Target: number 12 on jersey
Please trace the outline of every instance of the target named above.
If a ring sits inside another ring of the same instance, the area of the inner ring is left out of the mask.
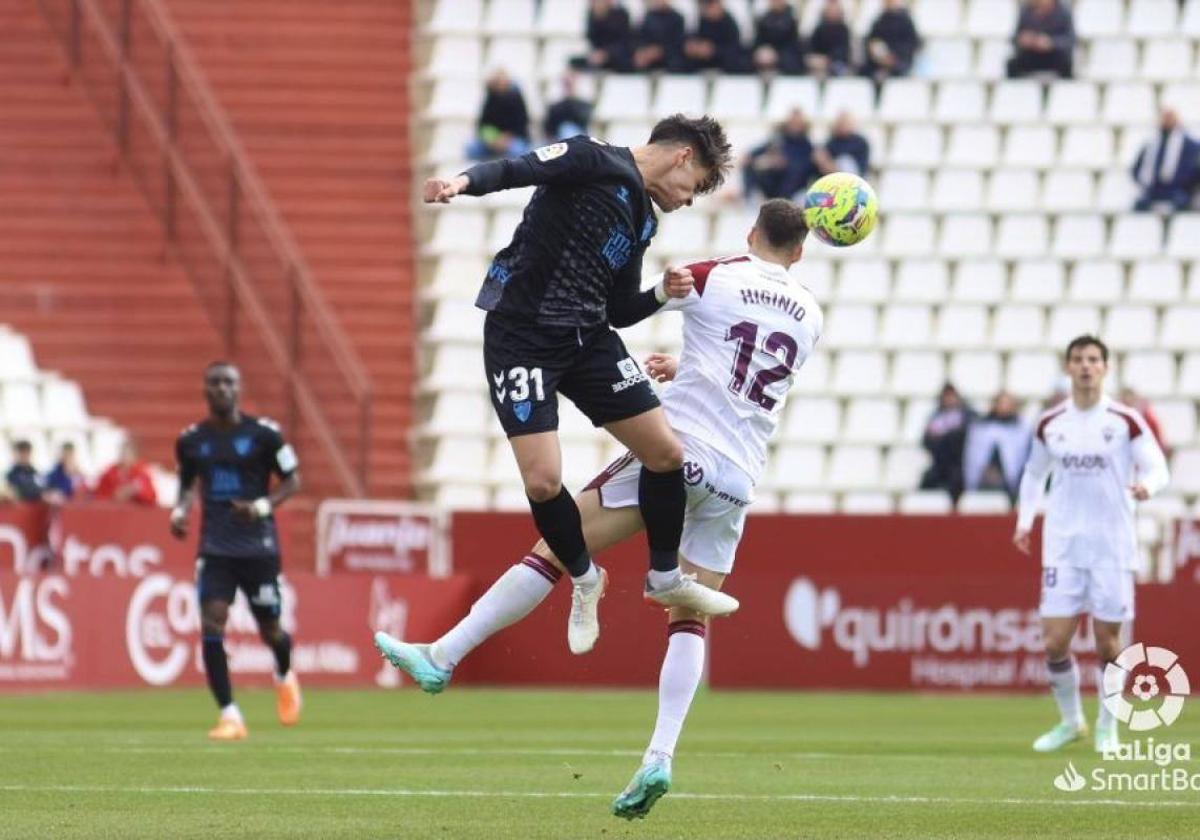
[[[773,332],[766,336],[761,348],[763,352],[777,358],[777,354],[782,352],[783,361],[775,366],[758,370],[751,378],[749,370],[757,344],[760,325],[750,321],[740,321],[727,330],[725,340],[738,342],[732,369],[732,377],[728,385],[729,390],[767,411],[772,411],[778,400],[766,394],[766,388],[776,382],[788,379],[799,349],[794,339],[784,332]]]

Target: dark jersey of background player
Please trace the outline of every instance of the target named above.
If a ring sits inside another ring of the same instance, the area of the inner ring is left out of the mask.
[[[202,521],[199,552],[201,556],[243,557],[268,557],[279,554],[278,537],[273,516],[252,520],[235,515],[232,500],[250,501],[269,496],[271,474],[285,478],[295,472],[298,465],[294,451],[284,440],[278,426],[269,420],[241,414],[240,420],[230,428],[221,429],[206,420],[189,427],[179,437],[176,447],[181,486],[188,487],[199,477],[202,487]]]
[[[508,246],[495,255],[476,302],[481,309],[545,326],[584,328],[605,325],[628,326],[654,313],[659,306],[652,290],[640,294],[642,257],[657,229],[657,220],[644,182],[630,151],[582,135],[535,150],[519,158],[491,161],[467,170],[470,185],[463,192],[475,196],[518,187],[538,185]]]

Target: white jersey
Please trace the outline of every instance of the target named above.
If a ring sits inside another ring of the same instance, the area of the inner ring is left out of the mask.
[[[1032,526],[1048,475],[1052,476],[1043,531],[1043,566],[1075,566],[1134,569],[1138,555],[1135,525],[1135,502],[1129,488],[1141,482],[1152,495],[1167,485],[1169,477],[1165,458],[1140,413],[1105,396],[1092,408],[1080,410],[1071,399],[1043,414],[1038,421],[1034,442],[1021,484],[1018,527],[1024,531]]]
[[[781,266],[748,254],[690,265],[696,286],[688,297],[668,301],[665,308],[682,310],[684,345],[675,379],[661,398],[673,429],[700,440],[732,460],[757,483],[765,464],[768,442],[778,424],[794,376],[817,344],[823,325],[823,312],[814,297]]]

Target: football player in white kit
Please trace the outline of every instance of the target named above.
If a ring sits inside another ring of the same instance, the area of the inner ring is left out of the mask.
[[[807,230],[801,207],[782,198],[765,202],[748,237],[749,253],[688,265],[695,283],[688,297],[668,300],[663,309],[682,310],[684,346],[680,359],[654,353],[646,362],[650,378],[671,384],[661,396],[669,421],[684,445],[688,501],[680,552],[680,569],[708,587],[719,590],[730,571],[756,484],[765,466],[768,441],[778,424],[793,378],[814,348],[822,331],[823,313],[814,296],[787,271],[800,258]],[[491,635],[523,618],[548,595],[564,569],[543,541],[498,579],[457,626],[431,645],[411,645],[377,632],[377,648],[430,694],[442,691],[456,663]],[[658,719],[642,763],[626,790],[613,802],[613,813],[628,818],[643,817],[671,785],[671,757],[704,668],[707,617],[677,606],[669,610],[667,649],[660,674]],[[644,529],[638,508],[638,461],[629,453],[613,463],[581,492],[578,499],[587,546],[593,556]],[[589,651],[600,635],[595,606],[582,610],[574,603],[569,628],[570,649],[577,654]]]
[[[1031,452],[1021,483],[1019,516],[1013,540],[1019,551],[1030,554],[1032,526],[1049,476],[1052,482],[1046,505],[1042,545],[1043,568],[1040,605],[1050,687],[1061,713],[1061,722],[1034,741],[1033,748],[1041,753],[1056,750],[1088,734],[1080,700],[1079,669],[1069,649],[1082,613],[1090,613],[1100,666],[1096,686],[1103,686],[1103,668],[1121,652],[1121,626],[1134,618],[1134,570],[1138,553],[1135,525],[1135,503],[1149,498],[1169,483],[1166,460],[1140,413],[1113,400],[1103,392],[1109,352],[1102,340],[1086,334],[1069,343],[1064,360],[1072,385],[1070,398],[1040,416]],[[1118,744],[1116,720],[1101,701],[1094,742],[1097,751],[1114,750]]]

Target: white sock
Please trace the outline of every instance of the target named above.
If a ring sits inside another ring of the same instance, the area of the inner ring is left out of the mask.
[[[651,569],[648,574],[648,580],[652,590],[659,590],[672,587],[681,578],[681,573],[678,567],[669,571],[660,571]]]
[[[239,708],[236,703],[232,703],[220,709],[220,719],[231,719],[244,724],[244,720]]]
[[[652,760],[652,752],[672,756],[692,700],[702,678],[705,660],[705,625],[698,620],[671,622],[668,628],[668,646],[660,672],[658,713],[655,728],[643,761]]]
[[[572,576],[572,580],[573,584],[581,586],[590,587],[596,584],[599,580],[599,572],[594,562],[589,562],[589,567],[584,573],[578,576]]]
[[[1097,720],[1097,728],[1106,728],[1115,725],[1115,719],[1112,713],[1104,703],[1104,683],[1103,679],[1104,671],[1104,662],[1097,670],[1097,693],[1099,701],[1099,710]]]
[[[429,646],[429,655],[435,666],[448,670],[454,667],[470,652],[493,634],[523,618],[545,599],[561,575],[560,570],[543,558],[530,554],[509,569],[473,604],[469,613],[455,627]]]
[[[1082,710],[1079,685],[1079,669],[1072,655],[1061,663],[1047,663],[1049,680],[1052,693],[1060,711],[1063,722],[1078,725],[1084,721]]]

